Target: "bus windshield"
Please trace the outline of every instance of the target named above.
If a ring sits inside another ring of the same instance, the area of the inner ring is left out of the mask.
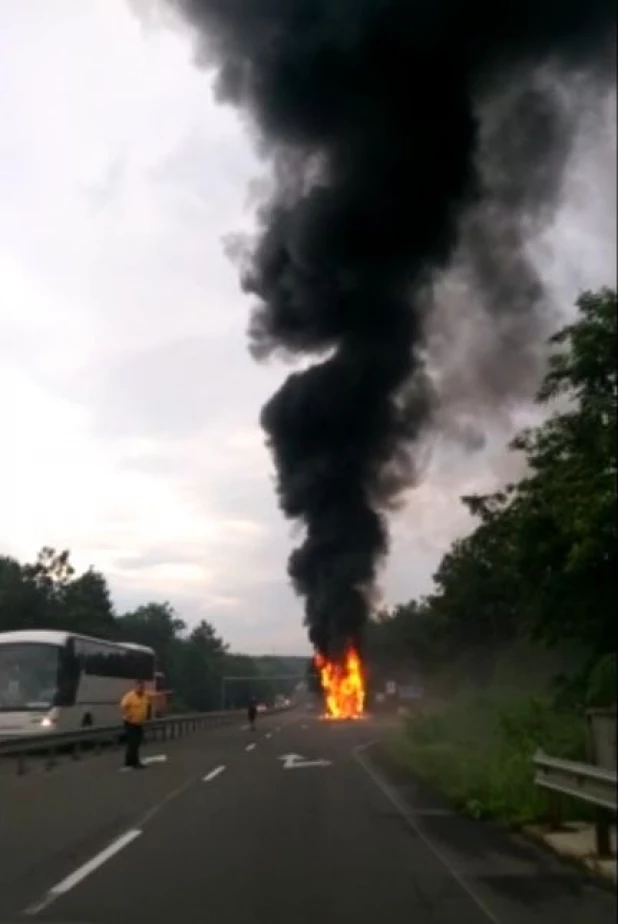
[[[60,648],[54,645],[37,643],[10,643],[0,645],[0,711],[15,711],[49,709],[55,702],[57,696]]]

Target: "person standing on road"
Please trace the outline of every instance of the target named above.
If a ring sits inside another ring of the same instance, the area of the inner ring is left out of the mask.
[[[255,698],[251,698],[249,702],[248,711],[248,718],[251,731],[255,731],[255,725],[257,713],[257,704]]]
[[[125,768],[142,769],[145,765],[141,763],[139,752],[143,737],[143,726],[148,717],[149,707],[149,702],[143,681],[138,680],[133,689],[124,696],[120,704],[124,720],[126,745],[125,756]]]

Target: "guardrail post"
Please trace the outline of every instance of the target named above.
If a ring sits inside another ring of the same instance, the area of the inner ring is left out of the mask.
[[[609,858],[612,856],[609,819],[607,813],[601,808],[596,808],[595,835],[597,855],[601,858]]]
[[[616,770],[616,711],[611,709],[599,710],[588,710],[586,715],[588,760],[593,764],[610,769]],[[612,857],[609,817],[607,812],[598,806],[595,812],[595,836],[597,853],[600,858],[607,858]]]
[[[547,793],[548,819],[548,826],[551,832],[559,830],[562,824],[562,800],[560,794],[553,790],[548,790]]]

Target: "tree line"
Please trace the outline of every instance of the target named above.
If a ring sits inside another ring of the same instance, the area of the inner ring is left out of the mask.
[[[375,664],[409,664],[427,678],[452,666],[467,665],[468,674],[479,682],[489,673],[498,653],[513,650],[521,640],[548,652],[564,653],[564,669],[555,677],[558,695],[572,704],[606,705],[615,701],[616,645],[615,619],[617,558],[616,367],[617,291],[606,288],[579,296],[575,320],[551,338],[548,368],[536,401],[548,411],[543,423],[519,433],[509,447],[525,461],[523,478],[491,494],[461,497],[477,524],[469,535],[454,542],[436,570],[432,594],[379,613],[371,622],[366,641],[370,661]]]
[[[132,611],[116,614],[106,577],[92,567],[78,575],[71,562],[70,552],[44,547],[33,563],[21,563],[11,556],[0,557],[0,631],[27,629],[57,629],[117,641],[128,641],[149,646],[155,650],[159,666],[173,692],[172,701],[174,709],[203,711],[244,706],[251,695],[269,703],[277,693],[289,693],[295,684],[272,678],[301,673],[305,663],[301,658],[254,657],[233,653],[212,625],[204,620],[190,629],[169,603],[149,602]],[[231,677],[248,679],[224,680]]]

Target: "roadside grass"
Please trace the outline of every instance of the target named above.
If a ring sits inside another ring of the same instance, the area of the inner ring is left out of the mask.
[[[527,695],[497,687],[481,691],[470,689],[462,691],[447,704],[443,703],[436,711],[411,715],[405,721],[403,727],[389,744],[392,757],[444,793],[455,807],[476,818],[491,818],[517,826],[541,822],[547,818],[547,796],[533,781],[532,756],[538,747],[553,756],[576,760],[585,759],[585,727],[581,716],[559,711],[548,694]],[[592,816],[585,806],[564,800],[564,820],[589,820]]]

